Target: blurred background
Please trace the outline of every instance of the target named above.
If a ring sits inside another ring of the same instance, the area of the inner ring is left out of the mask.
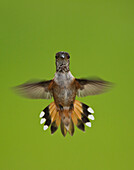
[[[0,145],[0,170],[28,170],[32,169],[47,170],[55,169],[62,170],[86,169],[95,170],[129,170],[133,169],[134,147],[134,129],[133,125],[134,115],[133,103],[134,71],[134,11],[134,1],[130,0],[93,0],[69,0],[65,1],[59,0],[37,0],[25,0],[21,1],[13,0],[1,0],[0,3],[0,87],[0,128],[1,132]],[[96,76],[108,81],[115,83],[114,88],[107,93],[100,95],[76,99],[91,106],[95,111],[95,121],[92,122],[92,128],[86,127],[85,133],[76,128],[73,138],[69,134],[64,138],[59,130],[53,135],[50,134],[50,128],[44,133],[43,126],[39,124],[40,121],[39,116],[40,112],[54,100],[33,100],[22,98],[13,93],[11,87],[21,84],[28,80],[37,79],[42,80],[53,79],[55,71],[55,53],[59,51],[65,51],[69,52],[71,61],[70,67],[72,74],[78,78],[83,78]]]

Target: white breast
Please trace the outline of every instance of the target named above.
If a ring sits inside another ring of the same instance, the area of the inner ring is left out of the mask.
[[[64,73],[56,72],[55,74],[54,81],[59,85],[62,87],[62,86],[66,86],[70,85],[70,83],[74,80],[74,76],[72,75],[70,71],[66,73]]]

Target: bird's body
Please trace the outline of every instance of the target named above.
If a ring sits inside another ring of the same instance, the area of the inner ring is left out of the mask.
[[[76,95],[76,91],[75,80],[74,76],[72,75],[70,71],[65,73],[59,72],[56,73],[53,81],[54,81],[53,87],[52,90],[53,95],[56,106],[59,111],[61,118],[63,122],[66,126],[67,129],[69,125],[71,120],[71,110],[70,106],[74,103]],[[64,118],[65,117],[67,118]]]
[[[75,101],[76,96],[83,97],[89,95],[93,95],[98,94],[104,92],[107,87],[109,87],[109,83],[105,81],[101,80],[95,80],[77,79],[72,75],[69,69],[70,57],[68,53],[64,52],[60,52],[56,54],[56,72],[54,77],[52,80],[32,83],[28,83],[21,85],[16,88],[18,91],[20,93],[26,97],[33,98],[40,98],[49,99],[53,97],[54,98],[54,102],[53,102],[42,111],[40,115],[41,119],[41,124],[45,123],[44,126],[44,130],[46,130],[51,124],[51,133],[54,133],[57,129],[60,124],[62,134],[65,136],[67,132],[68,131],[72,136],[74,132],[74,124],[80,129],[84,131],[84,124],[85,124],[90,127],[92,123],[89,121],[94,119],[93,114],[92,116],[93,111],[90,107],[76,100]]]
[[[75,79],[71,73],[72,72],[69,72],[65,73],[55,73],[54,82],[53,95],[56,105],[61,104],[63,106],[69,106],[72,101],[74,101],[76,94],[75,84],[74,83]]]

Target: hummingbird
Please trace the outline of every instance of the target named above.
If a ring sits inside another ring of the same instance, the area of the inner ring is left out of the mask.
[[[60,124],[61,133],[62,133],[65,138],[66,135],[68,131],[71,136],[73,136],[74,132],[74,125],[76,125],[80,130],[85,131],[85,125],[86,125],[91,128],[91,121],[94,120],[94,115],[93,117],[94,110],[89,106],[77,100],[76,101],[76,96],[81,97],[83,97],[91,95],[96,95],[107,91],[111,85],[111,83],[103,80],[101,79],[79,79],[74,77],[70,71],[69,67],[70,63],[70,57],[69,53],[61,51],[61,52],[56,53],[55,58],[56,66],[56,70],[54,78],[46,81],[32,82],[25,83],[20,85],[15,88],[18,93],[23,96],[28,98],[37,99],[49,99],[53,98],[55,100],[47,106],[40,114],[40,124],[43,124],[43,129],[46,130],[50,125],[51,133],[52,135],[58,128]]]

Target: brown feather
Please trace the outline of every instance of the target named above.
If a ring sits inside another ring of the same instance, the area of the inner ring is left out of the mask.
[[[73,136],[74,132],[74,124],[72,120],[71,118],[69,126],[69,130],[68,131],[71,136]]]
[[[79,110],[80,113],[84,112],[83,111],[82,106],[80,106],[77,104],[73,105],[75,106],[77,110]]]
[[[111,83],[100,79],[96,80],[79,79],[75,79],[75,83],[77,88],[77,96],[80,97],[84,97],[90,95],[95,95],[100,94],[105,92],[112,87],[113,84]]]
[[[52,111],[54,112],[51,113],[51,120],[52,122],[55,121],[56,113],[57,115],[57,110],[56,109]]]
[[[80,120],[81,118],[81,113],[74,105],[74,111],[78,117]]]
[[[66,129],[64,124],[62,120],[61,119],[61,124],[60,125],[61,131],[64,137],[65,137],[67,133],[67,129]]]
[[[71,115],[72,121],[73,121],[76,126],[78,122],[78,117],[74,111],[73,111]]]
[[[61,122],[61,115],[60,117],[59,113],[58,111],[55,118],[57,126],[59,126]]]
[[[55,109],[56,111],[56,108],[54,104],[49,110],[50,110],[50,116],[52,114]]]
[[[82,105],[80,101],[77,100],[76,99],[74,103],[80,106],[81,108],[82,106]]]
[[[52,103],[50,103],[49,108],[51,111],[52,108],[55,104],[53,101]]]
[[[53,83],[53,80],[47,80],[49,81],[33,82],[28,82],[18,86],[14,88],[15,92],[19,94],[24,97],[35,99],[51,99],[52,97],[52,91],[51,91]]]

